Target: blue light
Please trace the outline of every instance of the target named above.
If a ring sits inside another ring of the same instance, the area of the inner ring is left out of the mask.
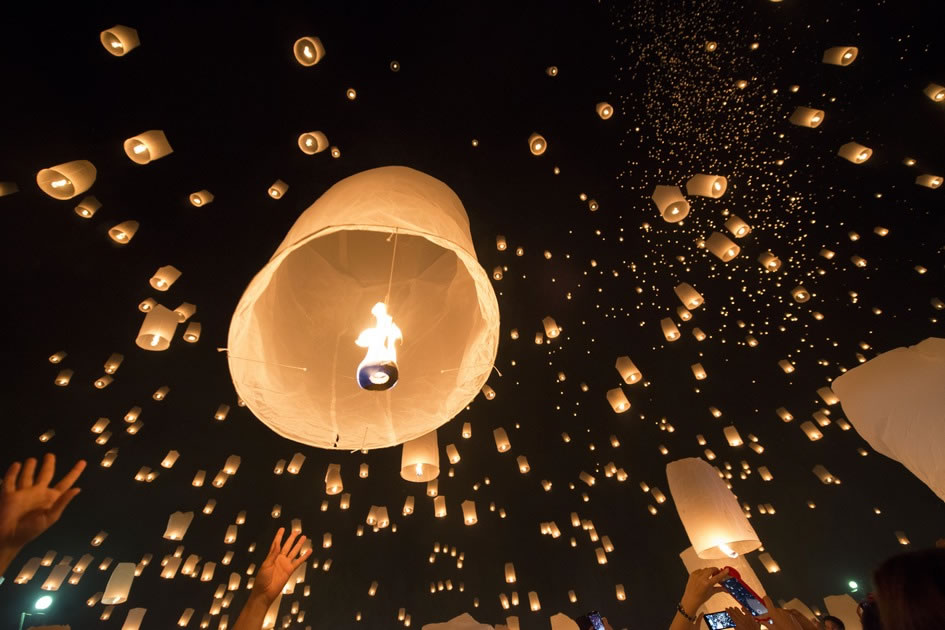
[[[48,595],[44,595],[37,599],[33,607],[38,610],[44,610],[48,608],[52,605],[53,601],[52,597]]]

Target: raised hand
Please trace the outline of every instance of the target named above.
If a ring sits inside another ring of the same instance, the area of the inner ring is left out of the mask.
[[[299,553],[307,537],[303,535],[296,541],[299,532],[293,530],[283,546],[282,539],[285,529],[280,527],[276,533],[266,557],[257,571],[252,593],[260,595],[269,603],[275,600],[282,591],[291,575],[306,559],[311,554],[311,550]]]
[[[726,611],[732,619],[735,624],[735,630],[758,630],[759,626],[758,622],[753,617],[737,607],[731,607],[726,609]]]
[[[55,471],[55,455],[45,454],[38,475],[34,478],[37,462],[36,458],[28,458],[23,464],[16,462],[7,470],[0,493],[0,547],[18,549],[38,536],[59,519],[64,509],[80,490],[72,487],[86,466],[86,461],[80,460],[56,485],[49,487]]]
[[[687,614],[694,616],[698,609],[714,594],[720,592],[725,592],[723,588],[718,586],[720,582],[730,577],[727,570],[720,570],[714,567],[709,567],[696,570],[690,574],[681,603]]]
[[[764,596],[764,602],[774,626],[779,629],[796,630],[802,630],[801,626],[797,623],[790,611],[776,607],[770,597]]]

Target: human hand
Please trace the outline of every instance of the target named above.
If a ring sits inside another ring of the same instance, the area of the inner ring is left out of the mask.
[[[745,612],[740,608],[736,607],[730,607],[726,609],[726,611],[732,619],[735,624],[735,630],[759,630],[759,623],[750,615]]]
[[[282,591],[291,575],[305,560],[311,553],[311,549],[299,554],[306,538],[303,534],[296,543],[295,539],[300,532],[293,530],[283,546],[282,539],[284,528],[280,527],[276,533],[266,557],[256,573],[256,578],[253,588],[253,593],[262,596],[268,604],[274,601]]]
[[[601,620],[605,630],[613,630],[612,626],[609,623],[608,619],[604,616]]]
[[[800,625],[796,621],[791,611],[776,607],[769,596],[764,596],[764,603],[768,610],[769,614],[774,626],[779,629],[784,628],[791,630],[802,630]]]
[[[787,612],[789,612],[798,626],[803,630],[820,630],[820,625],[808,618],[802,612],[792,609],[788,609]]]
[[[696,570],[690,574],[683,597],[680,602],[687,614],[694,617],[699,608],[715,593],[724,592],[724,588],[717,586],[720,582],[728,578],[729,574],[727,570],[720,570],[714,567],[709,567]]]
[[[81,490],[72,486],[86,467],[86,461],[80,460],[55,486],[49,487],[55,471],[55,455],[46,454],[38,474],[34,481],[34,475],[37,463],[36,458],[28,458],[24,463],[14,462],[6,472],[0,497],[0,550],[18,550],[42,533],[58,520],[66,506]]]

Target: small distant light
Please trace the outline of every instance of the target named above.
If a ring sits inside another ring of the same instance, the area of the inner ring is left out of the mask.
[[[858,583],[855,581],[851,580],[847,583],[851,591],[857,591],[858,589]]]

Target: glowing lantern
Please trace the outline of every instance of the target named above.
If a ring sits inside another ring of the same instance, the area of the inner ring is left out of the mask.
[[[789,119],[792,124],[812,128],[817,128],[823,121],[826,114],[821,110],[805,107],[797,107],[792,114]]]
[[[281,199],[287,191],[288,185],[282,179],[278,179],[269,187],[268,192],[269,196],[274,199]]]
[[[811,441],[816,441],[822,438],[823,434],[819,430],[811,421],[806,421],[800,424],[800,428]]]
[[[152,298],[147,298],[138,304],[138,310],[145,313],[153,309],[157,304],[156,300]]]
[[[201,324],[198,322],[192,322],[188,324],[183,336],[184,340],[189,343],[194,343],[198,341],[201,333]]]
[[[776,573],[780,571],[779,565],[777,564],[769,553],[765,552],[759,554],[758,559],[761,563],[768,573]]]
[[[447,510],[446,505],[445,496],[439,495],[434,498],[434,513],[435,517],[440,518],[444,518],[447,514]]]
[[[794,365],[787,359],[783,359],[778,362],[779,367],[781,368],[784,373],[792,373],[795,369]]]
[[[107,374],[114,374],[123,361],[124,356],[118,353],[112,353],[106,361],[104,365],[104,369]]]
[[[403,508],[402,513],[405,516],[412,514],[414,510],[415,501],[413,496],[408,496],[405,500]]]
[[[15,193],[19,191],[18,185],[14,182],[0,181],[0,197],[10,195]]]
[[[533,133],[528,140],[529,149],[532,154],[536,156],[542,155],[547,150],[547,143],[544,137],[537,133]]]
[[[50,356],[48,360],[50,363],[55,364],[61,363],[68,355],[65,351],[59,351]]]
[[[607,391],[606,396],[608,402],[616,413],[622,413],[630,409],[631,404],[624,393],[622,389],[618,387]]]
[[[298,146],[302,152],[308,155],[312,155],[321,152],[328,148],[329,144],[327,137],[323,132],[319,131],[303,132],[298,139]]]
[[[90,431],[97,434],[101,434],[108,425],[110,421],[108,418],[102,418],[98,419],[92,427]]]
[[[293,46],[293,53],[297,61],[302,65],[308,67],[316,64],[325,56],[325,49],[318,37],[310,36],[306,36],[298,39]]]
[[[527,458],[523,455],[519,455],[516,460],[520,473],[524,474],[530,472],[530,467],[528,463]]]
[[[57,375],[54,381],[55,385],[63,387],[69,384],[74,373],[73,369],[62,369]]]
[[[724,195],[727,189],[727,178],[720,176],[700,174],[694,176],[687,181],[686,185],[687,193],[691,196],[703,196],[713,198],[719,198]]]
[[[492,400],[496,397],[496,393],[493,388],[486,384],[482,387],[481,391],[486,400]]]
[[[702,295],[697,292],[689,283],[682,282],[673,289],[675,293],[685,307],[690,310],[695,310],[704,303],[704,299]]]
[[[749,225],[739,217],[732,215],[724,224],[725,228],[736,238],[740,238],[750,233],[751,229]]]
[[[940,102],[945,101],[945,87],[930,82],[924,89],[923,92],[927,97],[935,102]]]
[[[193,511],[185,512],[178,511],[171,514],[163,537],[169,540],[182,540],[193,519],[194,515]]]
[[[706,379],[707,375],[701,363],[696,363],[691,365],[691,369],[696,380],[701,380]]]
[[[75,213],[83,218],[90,218],[100,209],[102,204],[93,196],[85,196],[75,208]]]
[[[848,142],[840,147],[838,151],[839,156],[855,164],[859,164],[868,160],[871,156],[873,152],[870,148],[855,142]]]
[[[723,234],[719,232],[713,232],[705,243],[706,248],[715,256],[724,262],[729,262],[740,253],[740,247]]]
[[[178,324],[178,318],[176,313],[159,304],[147,313],[137,336],[135,344],[146,350],[161,351],[168,349]]]
[[[130,242],[139,228],[139,222],[133,220],[129,220],[118,224],[109,229],[108,233],[110,238],[117,243],[124,245]]]
[[[206,190],[202,190],[189,194],[189,200],[191,204],[197,207],[205,206],[213,201],[214,195]]]
[[[692,315],[690,311],[683,306],[678,306],[676,310],[677,310],[677,315],[681,321],[689,321],[692,319]]]
[[[150,130],[125,140],[123,145],[126,155],[133,161],[138,164],[144,165],[161,158],[173,152],[171,147],[163,131],[159,130]]]
[[[471,500],[466,500],[462,502],[461,507],[463,514],[464,524],[468,526],[476,524],[478,521],[476,510],[475,502]]]
[[[915,184],[932,189],[937,189],[943,184],[943,178],[939,176],[927,174],[923,174],[915,178]]]
[[[63,200],[69,199],[88,190],[96,180],[97,170],[91,162],[84,160],[76,160],[40,170],[37,174],[36,180],[39,187],[42,191],[54,199]]]
[[[827,405],[832,405],[837,404],[840,400],[830,387],[825,386],[818,389],[817,393]]]
[[[760,254],[758,258],[759,263],[768,271],[776,271],[781,267],[781,262],[772,252],[765,252]]]
[[[459,462],[461,458],[459,453],[454,444],[450,444],[446,446],[446,451],[448,459],[451,464],[455,464]]]
[[[810,298],[810,294],[803,285],[799,285],[791,290],[791,295],[796,302],[801,303],[807,302]]]
[[[407,481],[418,482],[428,482],[435,479],[439,473],[439,454],[436,430],[404,443],[402,448],[401,477]]]
[[[657,207],[663,219],[668,222],[673,223],[683,220],[688,215],[690,208],[689,204],[683,196],[678,186],[657,185],[655,188],[651,198]]]
[[[325,478],[326,494],[331,495],[339,494],[343,489],[343,483],[339,464],[329,464],[328,467]]]
[[[336,184],[300,217],[273,258],[252,281],[235,311],[228,340],[230,370],[238,393],[258,418],[285,437],[322,448],[367,449],[399,444],[428,433],[463,409],[481,388],[491,370],[498,341],[498,308],[488,277],[474,257],[467,218],[459,200],[442,182],[405,167],[386,167],[357,174]],[[359,392],[349,375],[362,358],[352,336],[351,321],[361,321],[388,291],[399,328],[424,332],[399,350],[398,370],[411,376],[386,392],[382,410],[374,392]],[[338,259],[342,239],[354,255]],[[441,304],[443,308],[429,309],[431,303]],[[336,359],[323,361],[326,352]]]
[[[506,238],[502,235],[496,235],[496,246],[498,251],[505,251],[507,248],[507,243]]]
[[[467,439],[471,438],[472,433],[471,430],[471,423],[467,422],[463,424],[461,434],[462,438]]]
[[[667,317],[660,320],[661,329],[666,340],[670,342],[678,340],[680,336],[679,331],[672,319]]]
[[[585,471],[581,471],[579,475],[579,479],[583,482],[589,487],[594,485],[596,481],[594,477]]]
[[[181,272],[172,266],[168,265],[159,268],[150,280],[150,285],[155,289],[161,291],[167,291],[170,287],[180,276]]]
[[[859,50],[855,47],[840,46],[826,49],[823,55],[822,62],[828,64],[842,66],[848,66],[855,60]]]
[[[556,322],[552,317],[548,316],[548,317],[543,318],[542,322],[545,334],[549,339],[553,339],[559,336],[560,330]]]
[[[614,111],[612,107],[609,103],[603,102],[599,102],[595,108],[597,113],[600,118],[606,120],[612,117]]]
[[[618,601],[626,601],[626,595],[624,587],[622,584],[617,584],[615,587],[616,597]]]
[[[123,603],[127,600],[133,580],[135,576],[135,563],[119,563],[115,567],[110,576],[103,593],[101,600],[102,604],[111,605]]]
[[[121,25],[116,25],[111,28],[104,30],[100,33],[100,39],[103,46],[110,54],[118,57],[123,56],[138,46],[140,43],[137,31],[133,28]]]
[[[731,558],[758,548],[761,544],[755,532],[746,518],[734,496],[713,468],[703,460],[696,458],[688,458],[668,463],[666,470],[668,483],[681,520],[697,555],[703,559],[716,559]]]
[[[639,382],[642,378],[642,374],[630,358],[626,356],[622,356],[617,358],[615,366],[619,374],[626,384],[633,384]]]

